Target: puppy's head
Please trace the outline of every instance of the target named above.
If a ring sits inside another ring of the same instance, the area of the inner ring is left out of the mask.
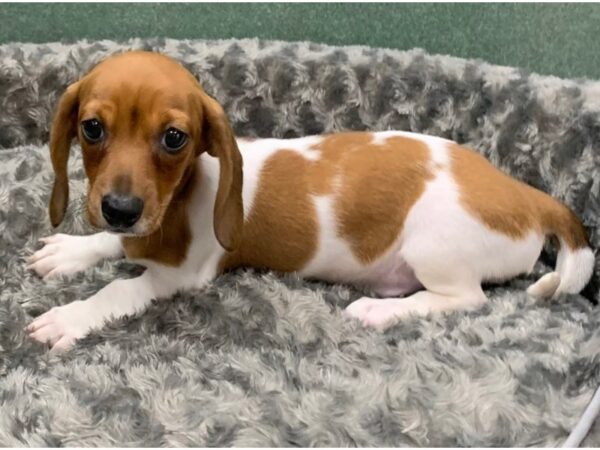
[[[227,250],[234,250],[239,244],[243,219],[242,195],[242,160],[229,123],[220,105],[203,91],[194,76],[173,60],[160,54],[145,52],[130,52],[113,56],[97,65],[83,78],[69,87],[61,98],[52,125],[50,147],[55,179],[50,202],[51,225],[56,226],[62,221],[68,202],[67,160],[72,139],[77,136],[82,148],[84,166],[89,182],[87,205],[89,220],[93,225],[110,231],[142,236],[150,234],[159,229],[169,206],[189,181],[194,171],[196,157],[204,151],[220,159],[220,176],[214,209],[214,231],[219,242]]]

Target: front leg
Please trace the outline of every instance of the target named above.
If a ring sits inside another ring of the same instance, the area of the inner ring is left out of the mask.
[[[32,270],[45,279],[60,275],[70,275],[87,269],[103,259],[123,256],[123,249],[120,237],[105,231],[91,235],[83,236],[75,236],[63,234],[58,234],[40,239],[45,245],[44,247],[34,253],[28,260],[28,269]]]
[[[139,277],[130,279],[113,281],[87,300],[83,301],[76,301],[66,305],[53,308],[35,319],[26,329],[32,338],[43,343],[49,343],[52,347],[52,351],[64,350],[72,346],[76,340],[86,336],[91,330],[101,328],[109,319],[116,319],[142,311],[148,306],[153,298],[170,295],[174,292],[163,284],[160,288],[156,288],[150,273],[147,271]]]

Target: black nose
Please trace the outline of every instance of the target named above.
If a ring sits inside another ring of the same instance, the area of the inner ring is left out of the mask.
[[[143,200],[138,197],[126,195],[114,194],[107,194],[102,199],[101,205],[103,217],[109,225],[116,228],[128,228],[132,226],[137,222],[141,215],[143,210],[144,204]]]

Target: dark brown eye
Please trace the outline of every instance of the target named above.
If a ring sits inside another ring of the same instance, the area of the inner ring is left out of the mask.
[[[96,119],[89,119],[91,120],[86,120],[81,123],[82,132],[85,138],[88,142],[93,144],[97,143],[103,139],[104,135],[104,131],[101,123]]]
[[[162,144],[169,153],[173,153],[178,151],[184,147],[187,142],[187,136],[184,132],[172,127],[167,130],[163,136],[162,140]]]

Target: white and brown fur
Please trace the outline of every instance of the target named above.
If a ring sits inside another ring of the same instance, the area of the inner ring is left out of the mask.
[[[202,90],[192,75],[172,60],[154,53],[130,52],[107,59],[67,90],[59,103],[51,134],[51,156],[56,175],[50,206],[51,222],[60,224],[68,202],[67,162],[71,140],[77,135],[81,143],[89,187],[87,206],[89,219],[97,228],[107,228],[100,211],[100,198],[112,190],[125,189],[144,199],[143,217],[124,235],[104,231],[88,236],[54,235],[43,240],[46,245],[31,257],[30,267],[45,278],[84,270],[104,258],[124,256],[147,267],[143,275],[132,279],[114,281],[89,299],[54,308],[34,320],[27,328],[33,339],[50,343],[56,351],[67,347],[106,321],[143,310],[155,298],[170,296],[179,290],[204,286],[222,272],[242,265],[270,269],[330,281],[369,286],[382,298],[362,298],[349,305],[344,314],[380,329],[409,314],[426,314],[478,307],[486,301],[481,282],[504,280],[532,270],[547,237],[554,236],[560,248],[555,272],[545,275],[527,290],[537,299],[579,292],[591,278],[594,256],[581,223],[568,208],[546,194],[513,179],[493,167],[482,156],[445,139],[397,131],[343,133],[294,139],[235,139],[222,108]],[[176,156],[162,152],[157,136],[174,124],[189,135],[188,145]],[[78,123],[93,116],[101,120],[108,133],[102,144],[90,145],[82,138]]]

